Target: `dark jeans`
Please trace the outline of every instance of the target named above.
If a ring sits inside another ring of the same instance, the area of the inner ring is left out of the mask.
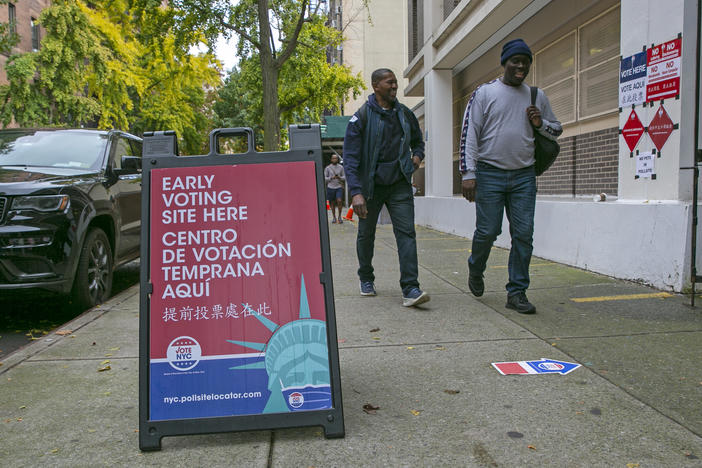
[[[509,296],[524,291],[529,287],[529,266],[533,248],[533,236],[536,193],[536,180],[533,166],[517,170],[503,170],[479,161],[476,173],[476,228],[472,243],[472,253],[468,260],[470,274],[479,275],[484,272],[491,248],[497,236],[501,233],[503,214],[505,210],[509,223],[510,234],[512,243],[508,262],[509,282],[505,285]]]
[[[391,185],[375,185],[373,198],[366,201],[368,213],[366,219],[359,219],[357,239],[357,254],[359,262],[358,274],[361,281],[374,281],[375,279],[372,263],[377,222],[383,205],[387,206],[390,215],[397,244],[400,268],[400,285],[404,294],[414,287],[418,287],[418,265],[416,243],[416,235],[414,221],[414,199],[411,185],[404,178]]]

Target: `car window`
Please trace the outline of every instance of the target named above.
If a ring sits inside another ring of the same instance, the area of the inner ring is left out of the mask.
[[[121,169],[121,160],[122,156],[134,156],[133,151],[129,143],[129,140],[123,137],[117,137],[113,144],[112,153],[113,169]]]
[[[0,166],[56,167],[96,171],[100,169],[107,139],[107,135],[104,133],[73,130],[47,131],[21,130],[0,131]]]
[[[142,142],[136,140],[130,139],[129,141],[132,148],[132,155],[141,157],[142,155]]]

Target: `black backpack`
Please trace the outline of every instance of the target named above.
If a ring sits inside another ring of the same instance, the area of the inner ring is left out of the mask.
[[[546,138],[534,129],[535,147],[535,172],[536,176],[540,176],[552,165],[559,153],[560,147],[556,141]],[[536,87],[531,87],[531,105],[535,105],[538,88]]]

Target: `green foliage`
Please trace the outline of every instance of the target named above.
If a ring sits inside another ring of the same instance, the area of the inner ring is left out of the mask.
[[[95,0],[87,4],[80,0],[56,0],[41,15],[39,20],[46,31],[39,51],[11,56],[6,65],[9,84],[0,88],[0,118],[5,126],[13,120],[21,126],[65,125],[123,129],[138,133],[149,130],[175,130],[183,141],[181,145],[185,152],[198,153],[202,151],[210,124],[205,107],[206,87],[215,87],[220,83],[213,54],[189,55],[190,45],[203,38],[196,30],[176,37],[172,29],[174,14],[172,9],[160,6],[160,2],[145,0]]]
[[[289,59],[282,63],[278,72],[278,124],[283,133],[289,124],[320,122],[324,111],[338,112],[350,93],[356,98],[365,87],[359,74],[354,76],[348,67],[327,63],[326,48],[339,46],[343,39],[340,32],[325,25],[326,19],[320,15],[311,15],[304,24],[297,39],[297,44]],[[222,126],[248,126],[254,128],[258,141],[263,138],[264,126],[264,100],[261,78],[263,74],[259,51],[251,40],[240,39],[239,44],[240,61],[239,68],[232,71],[219,92],[219,101],[214,107],[217,122]],[[282,29],[278,33],[281,38],[289,37],[292,33],[289,29],[294,26],[295,14],[299,14],[299,2],[291,0],[271,2],[274,18],[281,18],[274,23]],[[237,4],[236,18],[249,18],[257,14],[252,1]],[[284,39],[274,51],[278,58],[285,45]],[[247,31],[255,31],[257,25],[249,24]]]

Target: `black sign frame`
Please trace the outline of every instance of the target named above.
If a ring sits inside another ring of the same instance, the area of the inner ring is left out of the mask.
[[[141,213],[142,217],[141,232],[140,298],[139,329],[139,446],[142,451],[161,450],[161,439],[166,436],[172,436],[316,426],[323,426],[326,438],[340,438],[345,436],[332,277],[331,256],[325,199],[321,139],[319,125],[294,125],[289,128],[291,150],[282,152],[255,152],[253,131],[249,128],[215,129],[210,134],[210,151],[207,155],[179,157],[175,132],[148,132],[144,136]],[[319,221],[322,267],[319,279],[324,289],[324,296],[332,405],[330,409],[284,413],[260,414],[149,421],[150,391],[149,387],[150,359],[150,295],[153,290],[150,280],[151,169],[243,164],[260,164],[299,161],[313,161],[315,165],[317,203]],[[220,154],[216,152],[219,138],[224,136],[245,136],[248,140],[248,152],[240,154]]]

